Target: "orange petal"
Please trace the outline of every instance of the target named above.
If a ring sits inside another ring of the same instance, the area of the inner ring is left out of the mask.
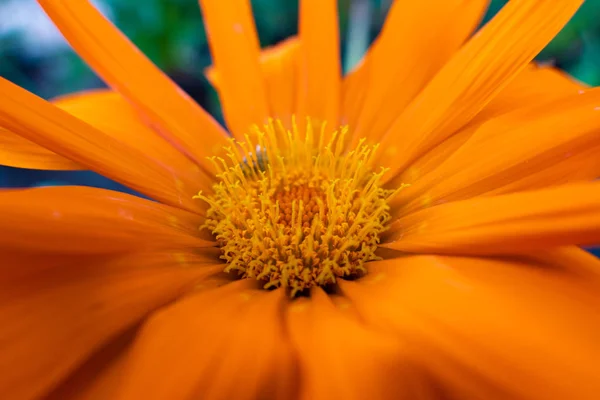
[[[48,150],[6,129],[0,127],[0,165],[21,168],[25,168],[43,170],[79,170],[84,168],[74,162]]]
[[[127,353],[138,331],[139,327],[135,326],[112,340],[107,344],[99,348],[90,358],[48,395],[43,400],[104,400],[113,398],[115,392],[123,378],[122,373]]]
[[[94,254],[153,248],[193,248],[214,246],[214,242],[200,238],[199,226],[204,222],[202,217],[182,210],[122,193],[96,188],[69,186],[62,187],[58,186],[18,190],[8,190],[0,191],[0,207],[2,226],[0,233],[0,249],[20,249],[31,252],[82,254]]]
[[[369,275],[359,282],[341,282],[342,291],[356,306],[365,324],[395,333],[416,349],[427,354],[423,359],[433,379],[431,383],[443,389],[437,398],[476,399],[594,399],[600,389],[600,374],[596,366],[600,351],[597,340],[600,329],[600,304],[597,297],[598,285],[592,291],[583,277],[574,274],[571,268],[514,260],[471,259],[434,256],[414,256],[370,264]]]
[[[286,127],[291,128],[292,116],[295,112],[296,88],[298,69],[300,43],[298,37],[291,37],[274,46],[266,49],[262,52],[261,57],[262,70],[266,85],[271,113],[272,117],[280,119]]]
[[[295,111],[296,79],[298,63],[299,49],[300,44],[298,38],[294,36],[283,41],[274,46],[264,49],[260,55],[260,61],[263,77],[267,90],[268,99],[272,117],[280,119],[286,127],[291,127],[291,118]],[[205,74],[213,86],[219,90],[223,77],[215,67],[211,66],[205,70]]]
[[[408,188],[404,189],[390,201],[395,213],[403,213],[405,209],[406,203],[402,203],[402,207],[398,207],[399,199],[413,198],[419,193],[418,189],[428,181],[428,179],[435,177],[435,171],[443,162],[449,158],[467,142],[477,129],[469,126],[461,130],[443,141],[435,147],[426,153],[400,174],[393,177],[387,176],[389,187],[399,187],[403,184],[410,184]]]
[[[523,107],[529,107],[533,104],[545,104],[566,96],[579,93],[586,88],[583,84],[577,82],[564,73],[554,68],[546,66],[539,66],[532,63],[522,71],[465,127],[455,134],[446,139],[412,163],[407,169],[391,179],[390,184],[409,183],[414,185],[417,181],[440,165],[443,161],[449,158],[476,130],[482,124],[493,118],[503,115]]]
[[[361,85],[367,87],[359,117],[355,122],[354,136],[355,142],[362,137],[367,137],[374,142],[378,141],[396,118],[427,83],[469,37],[480,21],[487,8],[489,0],[438,0],[421,2],[393,2],[381,33],[364,61],[363,68],[369,63],[368,73]]]
[[[463,127],[499,93],[560,30],[580,6],[583,0],[566,0],[558,2],[550,2],[546,0],[512,0],[461,49],[431,81],[394,122],[381,141],[382,149],[381,164],[392,166],[392,176],[403,170],[423,154]]]
[[[354,314],[350,303],[342,299],[330,298],[320,289],[312,291],[312,298],[296,300],[288,311],[288,330],[299,358],[299,364],[302,383],[299,399],[304,400],[337,399],[357,400],[370,399],[398,399],[435,398],[432,394],[433,388],[427,386],[423,369],[419,367],[420,360],[415,356],[423,356],[407,346],[399,339],[366,326]]]
[[[594,290],[600,283],[600,259],[589,252],[577,246],[565,246],[547,250],[534,252],[524,258],[540,262],[553,268],[564,269],[582,277],[589,286]]]
[[[520,179],[518,179],[489,191],[484,195],[495,195],[555,186],[571,183],[591,180],[597,177],[600,169],[600,160],[598,156],[600,148],[596,146],[584,150],[578,151],[576,155],[574,154],[565,153],[563,159],[558,161],[556,164]]]
[[[301,0],[299,6],[299,24],[300,50],[299,69],[297,85],[297,114],[301,120],[306,116],[310,117],[316,123],[326,122],[328,127],[336,129],[339,123],[339,114],[341,102],[341,65],[339,51],[338,9],[336,0]]]
[[[25,90],[5,80],[0,78],[0,125],[47,149],[103,175],[124,184],[137,191],[162,202],[191,210],[202,210],[203,204],[192,199],[202,181],[195,181],[188,175],[180,175],[170,166],[153,159],[138,148],[129,145],[89,125]]]
[[[86,0],[69,0],[65,1],[37,0],[71,45],[105,82],[125,96],[153,127],[166,139],[201,165],[212,171],[205,157],[221,151],[222,147],[227,144],[227,135],[216,121],[142,54],[137,48]]]
[[[600,243],[600,183],[581,183],[534,191],[487,197],[481,197],[439,205],[410,214],[395,221],[392,227],[392,234],[385,247],[408,252],[424,252],[466,254],[491,254],[514,253],[563,245],[591,245]]]
[[[119,93],[109,90],[100,89],[63,96],[53,101],[55,105],[132,148],[136,148],[158,163],[169,166],[175,177],[191,186],[187,191],[196,192],[200,189],[207,190],[211,186],[211,181],[206,175],[202,174],[198,166],[188,158],[173,147],[142,121],[132,106]]]
[[[291,399],[294,392],[294,369],[291,350],[286,340],[282,319],[282,309],[286,300],[284,290],[267,292],[257,287],[256,281],[243,280],[215,289],[209,289],[187,298],[159,312],[145,324],[127,360],[127,367],[123,373],[126,378],[116,399],[190,399],[194,398],[211,399]]]
[[[204,267],[193,261],[194,254],[188,254],[189,264],[183,264],[174,254],[141,253],[115,257],[92,258],[86,257],[65,258],[62,264],[44,268],[39,261],[29,266],[18,265],[22,269],[27,269],[28,273],[9,279],[4,278],[0,284],[0,319],[3,327],[0,331],[0,342],[2,346],[0,353],[0,391],[5,399],[40,399],[107,341],[140,321],[150,312],[177,298],[202,277],[214,272],[223,267]],[[18,266],[2,262],[2,267],[8,269]]]
[[[539,66],[534,63],[532,63],[526,68],[516,75],[514,79],[503,89],[490,102],[475,118],[474,120],[483,121],[504,113],[508,110],[516,109],[518,105],[529,105],[537,101],[547,102],[571,94],[576,94],[583,90],[587,89],[587,86],[575,80],[564,72],[549,66]]]
[[[363,59],[353,70],[343,77],[342,84],[342,99],[340,120],[342,125],[348,125],[350,132],[353,132],[360,114],[360,110],[367,92],[368,87],[369,70],[370,64]],[[353,138],[348,138],[349,142]]]
[[[392,201],[392,206],[401,207],[399,213],[406,214],[425,206],[470,198],[484,194],[499,194],[511,191],[535,189],[576,180],[591,180],[600,175],[600,137],[597,130],[600,125],[600,90],[594,89],[584,93],[566,96],[552,102],[536,103],[532,106],[526,106],[484,124],[449,158],[431,173],[415,182]]]
[[[244,140],[244,134],[248,133],[250,127],[254,124],[262,125],[266,121],[270,114],[267,91],[259,61],[260,49],[249,0],[231,0],[224,2],[217,0],[200,0],[204,20],[214,65],[219,72],[219,83],[218,90],[224,115],[231,133],[239,140]]]

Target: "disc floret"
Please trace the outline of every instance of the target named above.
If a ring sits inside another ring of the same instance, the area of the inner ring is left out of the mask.
[[[221,257],[226,263],[225,272],[238,271],[241,277],[265,281],[265,288],[280,287],[290,288],[292,295],[314,286],[325,286],[336,283],[336,279],[360,276],[366,272],[365,263],[379,259],[375,253],[379,243],[379,235],[385,230],[390,219],[388,201],[398,190],[382,189],[382,177],[386,170],[372,171],[372,165],[377,146],[368,146],[362,139],[354,150],[344,152],[347,127],[334,132],[326,142],[325,126],[315,135],[309,120],[305,134],[300,135],[295,123],[292,130],[286,130],[279,121],[270,121],[264,128],[254,127],[244,142],[234,142],[226,151],[228,160],[216,157],[211,158],[218,181],[211,195],[198,194],[198,198],[210,204],[203,229],[209,229],[215,236],[222,253]]]

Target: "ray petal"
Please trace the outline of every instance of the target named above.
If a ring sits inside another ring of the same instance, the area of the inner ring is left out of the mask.
[[[108,343],[101,347],[74,372],[47,396],[43,400],[105,400],[113,397],[123,377],[122,373],[125,357],[138,331],[138,324],[112,339]]]
[[[227,134],[210,115],[198,105],[147,58],[87,0],[37,0],[79,55],[90,65],[103,80],[129,100],[132,104],[163,137],[199,164],[205,166],[209,170],[213,169],[204,157],[217,153],[227,144]]]
[[[210,187],[211,178],[201,172],[200,167],[173,147],[144,122],[141,117],[122,95],[111,90],[99,89],[85,92],[76,93],[61,97],[52,101],[53,104],[108,135],[131,147],[140,150],[159,164],[167,165],[180,180],[191,186],[187,192],[198,191],[201,187],[205,190]]]
[[[582,4],[583,0],[567,0],[559,2],[550,2],[546,0],[512,0],[465,45],[459,50],[394,122],[381,141],[382,149],[381,164],[392,165],[392,174],[402,171],[418,158],[464,126],[492,100],[533,58],[560,30]]]
[[[188,174],[177,175],[173,167],[151,157],[138,148],[121,141],[113,135],[105,133],[84,122],[55,106],[0,77],[0,125],[25,138],[51,151],[155,199],[171,205],[192,210],[202,210],[202,204],[191,198],[202,186],[203,180],[196,181]]]
[[[402,340],[362,324],[349,302],[338,296],[329,297],[320,288],[311,292],[311,299],[299,299],[290,308],[287,316],[290,335],[299,357],[300,372],[303,380],[299,398],[303,400],[321,400],[337,398],[351,400],[374,399],[416,399],[435,398],[435,388],[428,384],[427,376],[414,349],[409,348]]]
[[[282,310],[286,299],[284,290],[267,292],[260,288],[255,281],[243,280],[217,288],[202,289],[197,293],[159,312],[147,321],[129,355],[124,373],[127,377],[115,399],[122,400],[138,398],[149,399],[238,399],[242,400],[265,399],[289,399],[295,391],[293,357],[284,333],[282,321]]]
[[[600,243],[600,183],[582,183],[559,186],[551,188],[496,196],[481,197],[434,206],[410,214],[395,221],[392,225],[392,234],[386,241],[385,247],[408,252],[428,253],[473,254],[480,255],[514,253],[564,245],[594,245]]]
[[[425,361],[433,379],[432,384],[442,388],[439,398],[466,399],[561,399],[565,398],[594,399],[600,389],[600,374],[595,366],[600,353],[597,339],[600,329],[600,303],[597,296],[599,281],[591,286],[586,277],[576,274],[572,268],[515,259],[487,259],[432,256],[411,256],[371,264],[367,277],[357,282],[341,282],[342,291],[353,303],[366,324],[398,335],[410,346],[426,354]]]
[[[339,113],[341,102],[341,64],[339,50],[339,37],[337,0],[302,0],[299,6],[299,22],[300,56],[299,64],[297,101],[296,105],[299,118],[309,117],[317,124],[326,122],[328,127],[336,129],[339,123]]]
[[[355,142],[362,137],[367,137],[374,142],[378,141],[396,118],[427,83],[463,44],[476,28],[487,8],[489,0],[438,0],[418,2],[393,2],[380,35],[367,55],[361,68],[368,68],[366,78],[361,84],[366,88],[359,116],[352,125]]]
[[[563,96],[557,100],[525,106],[483,124],[472,135],[455,153],[431,173],[411,183],[411,187],[399,194],[392,202],[392,206],[402,207],[397,211],[403,215],[428,205],[471,198],[480,195],[499,194],[523,190],[528,190],[566,183],[577,180],[591,180],[600,175],[600,90],[592,89],[581,94]]]
[[[398,175],[390,177],[391,184],[405,183],[414,184],[424,176],[431,172],[447,159],[471,137],[478,127],[490,120],[524,107],[529,108],[533,104],[546,104],[567,96],[582,93],[587,90],[587,86],[575,80],[563,72],[555,68],[547,66],[540,66],[532,63],[522,71],[472,120],[462,129],[443,141],[431,150],[421,156],[405,170]]]
[[[19,249],[29,252],[63,254],[94,254],[111,253],[152,248],[168,248],[175,249],[209,247],[214,246],[214,242],[207,239],[206,234],[201,238],[199,227],[203,222],[202,216],[127,194],[97,188],[70,186],[54,186],[28,189],[0,191],[0,209],[2,225],[0,232],[0,250],[12,250]]]
[[[271,117],[280,119],[286,127],[291,128],[291,119],[295,111],[296,85],[296,78],[298,71],[299,49],[300,43],[297,37],[293,36],[271,47],[264,49],[260,55],[260,61],[263,77],[266,85]],[[223,77],[214,65],[206,69],[205,74],[214,87],[219,90]]]
[[[250,0],[199,0],[203,15],[214,65],[219,74],[219,81],[218,90],[224,115],[228,126],[234,137],[242,141],[252,125],[265,123],[270,115],[266,83],[263,77],[259,60],[260,49],[252,12]]]
[[[51,266],[45,258],[35,259],[32,254],[6,261],[3,254],[0,278],[0,319],[3,327],[0,331],[0,367],[3,372],[0,377],[0,391],[5,398],[27,400],[39,399],[58,384],[87,359],[98,347],[142,320],[147,314],[177,298],[204,276],[222,267],[204,267],[196,262],[193,255],[189,253],[186,264],[174,254],[151,252],[109,257],[65,257],[53,260]],[[4,273],[17,268],[19,273]]]
[[[70,160],[48,150],[4,128],[0,128],[0,165],[21,168],[44,170],[80,170],[85,168]]]

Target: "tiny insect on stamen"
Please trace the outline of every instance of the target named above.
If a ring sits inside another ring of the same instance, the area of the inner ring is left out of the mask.
[[[217,172],[218,181],[211,196],[200,193],[195,197],[208,203],[206,222],[201,228],[210,230],[214,235],[222,252],[221,258],[226,262],[225,272],[238,271],[241,277],[263,280],[266,288],[284,287],[290,289],[292,296],[314,286],[327,286],[335,283],[337,278],[348,278],[362,275],[366,272],[365,263],[379,259],[375,253],[379,243],[379,236],[386,229],[390,219],[388,200],[403,187],[394,190],[382,189],[382,177],[386,170],[373,171],[372,167],[377,147],[366,145],[362,139],[357,147],[347,152],[342,151],[347,128],[334,132],[327,143],[323,143],[324,126],[315,139],[315,133],[309,120],[305,134],[301,135],[295,125],[289,131],[278,121],[270,121],[264,128],[254,127],[244,142],[234,142],[226,149],[229,162],[218,158],[211,158]]]

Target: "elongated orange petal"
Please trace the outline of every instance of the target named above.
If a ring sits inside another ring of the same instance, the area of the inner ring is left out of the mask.
[[[77,371],[62,382],[60,386],[49,395],[44,400],[103,400],[115,398],[121,384],[127,377],[124,372],[127,367],[127,358],[130,348],[141,329],[137,325],[114,339],[104,346],[98,349]],[[220,272],[223,266],[204,266],[199,264],[198,266],[205,269],[205,274],[188,294],[195,293],[201,288],[205,289],[209,287],[214,288],[231,282],[231,278]],[[207,254],[193,256],[198,259],[198,263],[205,262],[204,258]],[[214,261],[218,256],[213,254],[210,258]]]
[[[336,129],[339,123],[339,114],[341,103],[341,67],[339,51],[339,34],[337,4],[337,0],[302,0],[299,5],[299,22],[300,54],[297,90],[297,114],[301,123],[306,115],[317,123],[326,122],[329,128]]]
[[[207,175],[202,174],[200,168],[192,161],[173,147],[142,121],[136,111],[119,93],[109,90],[93,90],[93,91],[77,93],[61,97],[53,101],[53,104],[125,144],[142,151],[146,155],[160,164],[167,165],[174,175],[191,186],[188,191],[197,191],[201,188],[207,190],[212,185]]]
[[[420,156],[444,140],[466,124],[498,94],[560,30],[581,5],[582,0],[568,0],[557,2],[542,0],[512,0],[461,49],[431,81],[394,122],[382,140],[381,163],[392,167],[392,175],[403,170]]]
[[[431,385],[441,389],[437,398],[474,399],[594,399],[600,389],[600,376],[596,366],[600,351],[597,340],[600,329],[600,304],[597,297],[598,285],[592,290],[584,278],[573,273],[572,268],[515,260],[472,259],[436,256],[414,256],[370,264],[369,275],[359,282],[340,282],[342,291],[353,302],[365,324],[397,334],[418,351],[425,353],[424,359],[432,380]]]
[[[53,388],[100,346],[115,335],[140,322],[147,314],[173,300],[201,278],[222,267],[203,267],[193,261],[194,254],[188,255],[189,264],[182,263],[175,254],[142,253],[112,258],[67,258],[59,265],[44,268],[39,261],[32,265],[6,264],[3,260],[2,269],[20,268],[29,271],[23,276],[1,280],[0,301],[0,319],[3,327],[0,331],[1,350],[0,355],[0,391],[5,398],[26,400],[42,398],[48,390]]]
[[[598,177],[600,168],[600,161],[598,156],[600,149],[597,145],[584,150],[579,151],[575,154],[564,153],[563,160],[558,160],[556,164],[535,172],[520,179],[516,179],[509,183],[497,187],[485,193],[486,196],[510,193],[526,190],[530,190],[567,184],[576,182],[589,181]]]
[[[123,378],[122,372],[126,355],[138,332],[138,326],[128,330],[97,350],[90,358],[48,395],[43,400],[104,400],[113,398],[115,392]]]
[[[342,125],[347,125],[352,133],[360,114],[360,110],[364,101],[367,91],[370,64],[363,59],[354,69],[343,77],[342,84],[342,96],[340,116],[340,121]],[[348,144],[352,138],[348,137]]]
[[[503,113],[508,109],[514,109],[518,105],[530,104],[536,101],[550,101],[569,94],[574,94],[587,89],[587,86],[570,77],[564,72],[549,66],[539,66],[534,63],[532,63],[526,68],[516,75],[514,79],[493,98],[482,110],[475,118],[473,122],[485,120]]]
[[[153,127],[171,143],[201,165],[212,171],[205,157],[219,152],[226,143],[227,136],[218,123],[143,55],[139,50],[86,0],[37,0],[76,51],[109,85],[124,95],[144,116]]]
[[[382,31],[365,60],[363,67],[369,62],[368,74],[363,84],[366,88],[366,92],[359,116],[354,127],[354,141],[366,136],[373,142],[378,141],[396,118],[427,83],[459,48],[463,44],[479,23],[488,5],[489,0],[434,0],[436,1],[394,2],[391,7]]]
[[[476,130],[476,127],[466,127],[443,141],[414,162],[410,167],[393,177],[388,176],[387,178],[391,178],[387,183],[392,187],[398,187],[403,184],[407,184],[412,185],[405,189],[411,193],[404,193],[400,192],[398,196],[404,198],[416,196],[417,190],[420,186],[424,184],[424,181],[434,175],[436,170],[443,162],[449,158],[466,143]],[[397,214],[405,211],[404,203],[401,208],[397,206],[398,202],[396,198],[393,198],[391,203]]]
[[[351,400],[374,399],[414,399],[431,397],[418,397],[417,393],[423,396],[427,393],[432,394],[433,388],[425,386],[425,375],[419,366],[420,360],[416,359],[417,352],[410,348],[400,339],[363,325],[348,301],[334,297],[330,298],[321,289],[313,290],[311,299],[299,299],[290,307],[288,313],[288,330],[298,355],[302,382],[299,399],[304,400],[346,399]]]
[[[492,254],[513,253],[563,245],[591,245],[600,243],[600,183],[581,183],[540,190],[496,196],[482,197],[439,205],[410,214],[394,222],[392,226],[393,233],[385,247],[408,252],[427,252],[461,254]]]
[[[543,264],[555,269],[570,271],[568,272],[582,277],[582,278],[594,292],[599,284],[600,286],[600,259],[589,252],[577,246],[564,246],[541,251],[535,251],[528,255],[524,256],[524,259]]]
[[[204,290],[162,310],[150,319],[143,328],[129,356],[123,384],[115,399],[190,399],[194,398],[211,399],[290,399],[295,391],[292,386],[294,375],[291,350],[285,338],[282,320],[282,308],[286,300],[284,291],[265,292],[253,281],[243,280],[215,289]]]
[[[65,187],[44,187],[29,189],[0,191],[0,210],[3,229],[0,232],[0,249],[19,249],[32,252],[81,254],[95,254],[149,248],[193,248],[214,246],[214,242],[201,238],[198,230],[202,222],[202,217],[182,210],[122,193],[96,188],[67,186]]]
[[[414,185],[422,177],[436,168],[466,142],[479,126],[489,120],[511,112],[522,107],[529,107],[533,104],[540,104],[548,103],[568,95],[576,94],[586,89],[586,86],[576,81],[564,73],[552,67],[531,64],[522,71],[472,120],[461,130],[443,141],[434,148],[422,155],[404,171],[390,179],[392,184],[407,183]]]
[[[101,174],[124,184],[135,190],[168,204],[187,209],[200,211],[203,207],[202,203],[192,199],[199,186],[206,182],[196,181],[188,175],[180,175],[170,166],[153,159],[138,148],[127,144],[89,125],[38,97],[7,81],[0,78],[0,125],[47,149]]]
[[[0,127],[0,165],[22,168],[45,170],[79,170],[85,168],[70,160],[48,150],[6,129]]]
[[[230,0],[225,2],[218,0],[199,0],[203,15],[214,65],[220,76],[218,90],[225,118],[232,134],[239,140],[244,140],[244,136],[252,125],[265,123],[270,114],[267,91],[259,61],[260,49],[249,0]]]
[[[152,158],[173,168],[177,175],[188,175],[188,181],[194,182],[194,187],[190,190],[195,191],[200,188],[199,182],[206,182],[201,188],[208,189],[210,185],[205,176],[201,174],[198,166],[174,148],[149,127],[144,124],[131,105],[119,94],[113,91],[100,89],[63,96],[53,101],[55,105],[118,140],[141,150]],[[83,167],[69,160],[7,130],[0,128],[0,164],[16,167],[49,170],[67,170],[84,169]]]
[[[296,83],[296,78],[298,66],[299,50],[299,39],[294,36],[283,41],[274,46],[264,49],[260,55],[260,62],[264,81],[266,86],[271,117],[280,119],[286,127],[291,128],[291,118],[295,111]],[[223,77],[214,65],[206,69],[205,74],[213,86],[219,90]]]
[[[591,180],[600,175],[600,90],[591,90],[584,93],[567,96],[553,102],[524,107],[483,124],[462,147],[433,172],[415,182],[392,201],[392,207],[397,206],[399,213],[405,214],[425,206],[464,199],[492,192],[496,194],[519,190],[526,190],[568,182],[570,178]],[[576,168],[565,167],[565,160]],[[539,179],[539,173],[544,173],[544,179]]]
[[[298,66],[300,54],[300,43],[298,37],[291,37],[274,46],[264,50],[261,56],[261,61],[264,78],[266,83],[269,102],[272,117],[280,119],[286,127],[291,128],[292,116],[295,111],[295,105],[297,89],[297,85]]]

